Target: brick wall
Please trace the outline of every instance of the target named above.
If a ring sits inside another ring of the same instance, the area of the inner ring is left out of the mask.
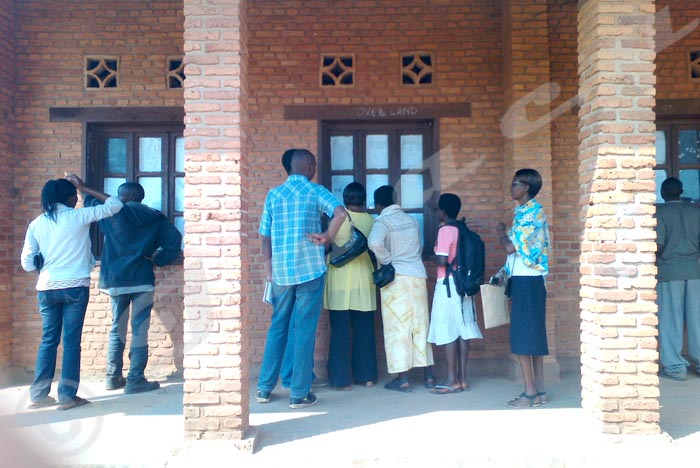
[[[12,298],[11,294],[12,282],[12,276],[16,263],[12,250],[6,247],[12,244],[12,177],[14,161],[14,147],[13,143],[14,125],[14,95],[15,91],[14,74],[14,67],[9,65],[15,61],[14,39],[15,9],[13,0],[0,0],[0,62],[5,64],[0,70],[0,119],[2,123],[0,127],[0,371],[12,362]],[[2,377],[0,373],[0,382]]]
[[[577,44],[576,26],[577,0],[550,1],[548,10],[550,70],[551,81],[560,88],[560,96],[552,96],[551,109],[555,116],[551,124],[553,221],[551,227],[553,238],[553,247],[557,257],[549,266],[557,281],[556,294],[552,302],[555,312],[556,346],[563,368],[577,371],[580,344],[579,275],[580,235],[578,179],[578,119],[576,102],[572,101],[578,95]]]
[[[659,432],[656,295],[654,192],[654,84],[654,1],[640,0],[617,3],[599,0],[589,0],[580,7],[578,20],[580,91],[581,100],[580,119],[580,213],[584,224],[581,244],[582,390],[583,406],[596,416],[603,432],[617,434],[653,434]]]
[[[316,121],[284,121],[283,108],[289,104],[443,103],[469,101],[472,105],[472,118],[440,118],[442,189],[457,192],[464,201],[463,213],[476,223],[487,245],[488,273],[495,271],[503,261],[493,232],[496,221],[510,221],[510,202],[504,197],[511,170],[504,171],[504,142],[499,123],[504,110],[502,72],[509,74],[510,61],[502,70],[502,45],[501,11],[498,2],[433,2],[428,9],[422,1],[362,2],[282,1],[259,0],[249,5],[250,45],[250,130],[248,141],[250,166],[240,165],[244,196],[240,198],[244,234],[251,241],[241,246],[244,259],[249,259],[250,282],[242,287],[242,301],[250,300],[250,353],[254,370],[260,362],[270,311],[257,302],[262,286],[257,222],[266,190],[284,179],[278,157],[289,146],[305,146],[317,151],[318,138]],[[18,113],[17,118],[17,194],[2,194],[16,207],[12,231],[6,265],[13,272],[14,362],[31,368],[40,334],[32,276],[21,272],[16,262],[27,222],[39,212],[39,190],[46,179],[61,176],[64,170],[81,171],[83,162],[82,125],[48,122],[49,106],[183,105],[182,91],[164,90],[162,74],[166,55],[182,53],[184,19],[181,2],[92,2],[28,1],[18,13],[17,36]],[[555,256],[552,267],[557,354],[577,358],[579,351],[578,267],[577,182],[572,176],[576,164],[577,118],[565,112],[551,123],[551,219]],[[162,374],[176,371],[182,351],[182,269],[175,267],[161,273],[153,330],[155,372]],[[548,1],[550,80],[562,86],[562,96],[549,106],[554,109],[574,94],[577,82],[574,58],[576,1]],[[658,55],[659,98],[693,97],[698,84],[679,78],[678,69],[684,70],[686,49],[699,38],[696,32]],[[84,370],[100,374],[104,365],[105,336],[110,315],[107,298],[94,295],[86,322]],[[82,55],[100,53],[121,55],[121,89],[98,92],[82,90]],[[436,85],[416,90],[398,84],[397,53],[416,49],[436,52]],[[356,87],[349,89],[322,89],[317,85],[320,52],[355,52],[358,64]],[[485,339],[473,345],[475,358],[497,359],[509,357],[506,329],[487,330]],[[681,7],[660,0],[658,8],[671,4],[675,29],[698,17],[700,2],[684,2]],[[320,325],[316,360],[324,363],[327,352],[328,323],[324,316]],[[466,178],[460,170],[470,163],[476,168]]]
[[[552,217],[552,141],[551,127],[548,116],[550,110],[546,103],[550,102],[552,93],[548,85],[551,81],[548,28],[548,9],[546,0],[510,0],[503,3],[503,71],[503,87],[504,113],[501,125],[504,141],[503,186],[508,188],[516,170],[523,168],[534,168],[541,174],[543,181],[542,189],[535,199],[542,205],[551,225],[555,227],[557,223]],[[555,288],[550,288],[547,295],[547,331],[550,356],[545,357],[545,362],[554,374],[558,375],[558,368],[551,365],[556,362],[556,314],[555,301],[558,293]],[[512,224],[513,209],[517,204],[508,195],[504,204],[507,227]],[[559,255],[555,250],[556,232],[550,228],[550,236],[552,243],[551,262]],[[556,282],[556,272],[551,277]],[[519,371],[512,370],[518,375]]]
[[[244,157],[246,148],[247,44],[246,2],[223,0],[205,7],[198,1],[185,1],[186,101],[186,195],[185,278],[186,282],[185,315],[186,344],[184,412],[186,437],[193,439],[242,439],[248,425],[249,366],[244,365],[249,343],[242,338],[251,310],[246,295],[247,271],[242,259],[244,213],[247,207],[249,167],[253,162]]]
[[[251,169],[249,210],[252,222],[243,228],[251,244],[250,267],[254,308],[249,326],[251,341],[250,351],[254,369],[260,364],[271,309],[258,303],[262,285],[262,271],[257,220],[268,189],[284,180],[280,159],[282,152],[292,146],[308,147],[316,153],[318,146],[317,121],[284,121],[284,106],[294,104],[358,104],[471,102],[471,118],[440,118],[441,189],[459,194],[463,202],[463,214],[475,223],[487,246],[487,274],[492,274],[502,265],[504,258],[494,233],[496,223],[501,220],[504,200],[502,141],[499,124],[503,106],[501,86],[500,11],[496,2],[467,1],[459,2],[432,2],[429,7],[417,0],[372,2],[278,1],[261,0],[250,3],[248,17],[250,62],[249,71],[250,160],[255,162]],[[319,87],[319,59],[322,52],[354,52],[357,62],[356,85],[348,89],[323,89]],[[418,89],[404,87],[398,81],[399,53],[416,50],[434,52],[437,72],[435,86]],[[510,355],[506,328],[485,331],[485,338],[472,344],[472,357],[502,359]],[[326,315],[322,315],[317,343],[316,362],[326,362],[328,325]]]
[[[166,56],[183,54],[183,20],[182,1],[166,0],[151,3],[137,0],[87,2],[75,0],[24,1],[17,11],[17,60],[16,139],[15,196],[7,199],[14,208],[14,227],[9,230],[0,230],[15,238],[7,250],[11,259],[14,310],[13,347],[15,364],[32,369],[41,333],[34,288],[35,276],[22,272],[18,260],[27,223],[40,213],[40,190],[47,179],[62,177],[65,170],[83,174],[84,154],[83,131],[81,123],[49,123],[49,108],[53,106],[177,106],[183,104],[183,91],[165,89]],[[177,371],[182,359],[182,267],[169,267],[160,271],[151,329],[152,355],[148,370],[152,375],[163,376]],[[93,290],[83,337],[83,374],[103,374],[106,349],[106,338],[111,317],[108,299]],[[121,62],[119,89],[85,91],[83,85],[83,55],[119,55]]]
[[[656,61],[657,93],[657,99],[680,99],[697,98],[700,93],[700,80],[691,80],[689,70],[689,51],[700,51],[700,28],[696,27],[688,34],[678,40],[668,34],[663,35],[664,31],[669,32],[668,25],[664,28],[658,27],[659,40],[668,45],[658,53]],[[685,27],[700,17],[700,1],[692,1],[674,2],[666,0],[657,0],[656,9],[660,17],[665,16],[664,9],[668,8],[672,21],[671,30],[677,34]]]

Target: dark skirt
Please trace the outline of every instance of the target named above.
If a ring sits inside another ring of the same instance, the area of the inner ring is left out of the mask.
[[[546,291],[543,276],[515,276],[510,278],[512,283],[511,310],[510,336],[511,352],[517,355],[541,356],[548,355],[548,349],[545,319],[546,305]]]

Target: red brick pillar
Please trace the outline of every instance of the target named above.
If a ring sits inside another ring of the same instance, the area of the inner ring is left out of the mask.
[[[653,169],[655,162],[655,130],[654,21],[655,5],[653,0],[630,0],[623,2],[589,0],[579,2],[578,30],[580,91],[580,154],[581,218],[584,223],[581,244],[581,346],[583,406],[594,414],[605,434],[659,434],[659,392],[657,370],[655,248],[654,215],[655,189]]]
[[[504,137],[503,187],[506,194],[515,170],[523,168],[534,168],[543,176],[543,188],[536,198],[543,206],[549,220],[552,245],[555,237],[552,204],[552,155],[550,113],[550,103],[553,98],[550,87],[550,68],[547,0],[507,0],[503,7],[503,72],[504,102],[505,112],[501,127]],[[548,378],[559,378],[559,368],[556,358],[556,278],[553,272],[548,278],[547,323],[549,354],[545,359],[545,369]],[[510,225],[516,203],[507,197],[505,201],[504,220]],[[520,379],[521,375],[518,365],[512,367],[512,375]],[[550,268],[554,267],[556,252],[550,252]]]
[[[0,173],[0,206],[0,385],[4,382],[4,369],[12,363],[12,295],[13,273],[18,267],[18,253],[14,241],[13,202],[14,195],[11,190],[14,184],[12,176],[15,163],[13,134],[14,136],[15,50],[14,38],[15,10],[15,1],[0,0],[0,59],[6,65],[0,68],[0,130],[0,164],[3,169]]]
[[[243,167],[246,85],[246,58],[245,1],[219,0],[212,2],[197,0],[184,0],[185,24],[185,144],[186,152],[184,300],[185,304],[184,341],[184,401],[185,435],[187,439],[217,439],[242,440],[248,427],[249,407],[249,385],[247,344],[242,335],[246,327],[246,315],[242,311],[242,286],[243,282],[241,223],[245,206],[241,189],[246,173]]]

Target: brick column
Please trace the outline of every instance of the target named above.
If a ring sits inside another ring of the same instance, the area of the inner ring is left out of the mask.
[[[503,7],[503,65],[504,117],[502,123],[504,138],[503,186],[506,194],[514,172],[522,168],[534,168],[543,176],[543,188],[536,198],[542,204],[549,219],[552,245],[554,240],[552,200],[552,158],[551,129],[549,116],[552,97],[550,86],[550,68],[547,0],[507,0]],[[549,355],[545,359],[545,369],[548,378],[559,378],[559,367],[556,360],[556,317],[555,300],[556,278],[554,274],[548,277],[547,324]],[[504,219],[510,224],[516,204],[507,196],[504,207]],[[520,368],[516,365],[511,369],[514,377],[521,378]],[[550,267],[554,266],[556,252],[550,252]]]
[[[623,2],[588,0],[579,2],[578,30],[580,91],[580,202],[582,225],[581,258],[581,346],[583,407],[592,412],[600,423],[602,432],[613,434],[659,434],[659,418],[655,288],[656,283],[654,215],[655,189],[653,169],[655,162],[655,131],[654,20],[655,6],[653,0],[631,0]]]
[[[12,363],[12,296],[13,274],[17,267],[17,245],[14,241],[13,202],[14,195],[12,189],[14,182],[13,176],[15,163],[14,156],[14,140],[15,60],[15,2],[10,0],[0,0],[0,59],[6,66],[0,67],[0,122],[0,165],[3,169],[0,173],[0,206],[0,386],[5,379],[4,369]]]
[[[243,282],[241,227],[245,205],[242,195],[242,181],[247,175],[243,159],[245,144],[246,57],[245,2],[236,0],[185,0],[185,125],[186,170],[185,209],[185,247],[184,398],[185,435],[187,439],[209,439],[242,440],[248,428],[249,404],[249,382],[247,352],[247,341],[242,337],[247,315],[243,313],[242,288]]]

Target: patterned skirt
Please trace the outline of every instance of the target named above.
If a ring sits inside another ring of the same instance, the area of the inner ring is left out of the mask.
[[[393,374],[407,371],[415,367],[425,367],[434,364],[431,345],[427,341],[429,318],[426,279],[397,275],[393,282],[381,289],[381,299],[385,349],[386,353],[388,372]]]

